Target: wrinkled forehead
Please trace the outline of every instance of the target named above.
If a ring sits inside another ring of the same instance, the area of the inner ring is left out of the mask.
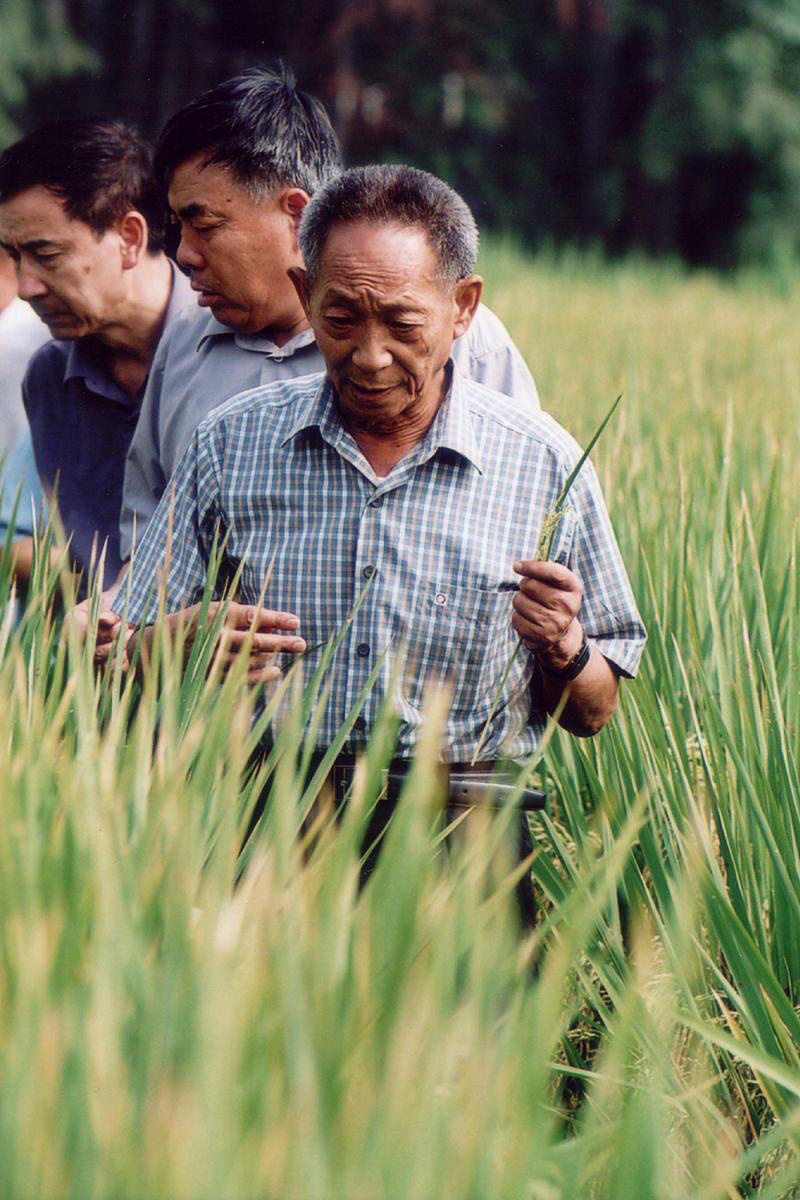
[[[428,234],[422,226],[363,219],[350,222],[334,222],[326,231],[320,247],[319,268],[313,289],[342,289],[366,287],[400,293],[423,289],[450,290],[440,276],[437,257]]]

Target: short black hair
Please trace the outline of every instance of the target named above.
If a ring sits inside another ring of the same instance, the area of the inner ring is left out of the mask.
[[[258,196],[282,186],[300,187],[310,195],[342,168],[341,149],[324,107],[313,97],[297,89],[292,73],[284,67],[277,71],[254,67],[216,86],[180,109],[167,123],[156,145],[156,172],[167,185],[178,166],[198,154],[205,154],[206,165],[219,164],[227,168],[236,182]]]
[[[300,227],[299,239],[310,284],[314,284],[325,239],[332,226],[364,220],[420,228],[427,236],[436,257],[438,275],[443,281],[454,282],[472,274],[478,256],[479,234],[473,215],[463,198],[439,178],[427,172],[404,165],[373,165],[346,170],[320,190],[305,208]]]
[[[148,251],[157,254],[164,246],[166,208],[162,189],[157,184],[153,168],[153,147],[134,128],[120,121],[100,122],[82,119],[70,119],[44,125],[6,149],[0,157],[0,204],[27,190],[41,185],[62,200],[67,215],[85,223],[98,235],[105,233],[129,211],[135,210],[143,215],[148,225]]]

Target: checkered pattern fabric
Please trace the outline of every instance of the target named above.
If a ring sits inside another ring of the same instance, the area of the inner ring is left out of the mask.
[[[334,682],[319,736],[320,747],[330,741],[352,707],[378,657],[387,651],[379,679],[345,750],[361,750],[400,655],[405,656],[395,696],[401,720],[398,754],[410,755],[422,721],[426,686],[433,680],[447,680],[453,690],[443,752],[450,761],[468,760],[474,751],[517,639],[510,625],[512,598],[518,582],[510,564],[535,553],[540,527],[580,452],[574,440],[547,415],[530,411],[454,371],[447,398],[423,440],[384,477],[377,477],[340,421],[329,383],[319,374],[252,389],[224,404],[199,426],[141,542],[134,561],[128,618],[137,625],[154,619],[158,585],[165,587],[167,612],[195,603],[202,593],[215,526],[227,536],[227,568],[242,567],[238,600],[256,603],[267,575],[266,606],[298,614],[309,647],[324,643],[343,627],[368,579],[371,583],[333,660]],[[581,623],[602,653],[625,675],[635,674],[645,636],[594,472],[587,462],[570,493],[571,510],[559,526],[551,556],[571,568],[584,583]],[[547,719],[532,697],[533,655],[519,653],[493,717],[481,758],[523,757],[535,749]],[[318,659],[314,652],[304,657],[302,668],[310,672]],[[126,587],[116,601],[122,612]]]

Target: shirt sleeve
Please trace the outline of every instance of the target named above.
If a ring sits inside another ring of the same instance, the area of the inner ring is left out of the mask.
[[[161,398],[169,339],[163,336],[151,366],[138,420],[126,459],[120,520],[120,555],[123,562],[131,556],[134,540],[140,541],[154,514],[168,482],[161,465],[159,429]]]
[[[452,357],[462,374],[483,385],[521,402],[524,407],[538,411],[541,407],[535,382],[525,361],[500,319],[481,304],[469,330],[453,343]]]
[[[623,676],[634,677],[645,645],[646,636],[593,465],[587,461],[582,468],[568,496],[568,510],[556,534],[551,553],[552,558],[565,564],[581,579],[584,590],[579,618],[587,635]]]
[[[219,454],[213,434],[205,434],[202,426],[195,432],[155,510],[153,517],[134,549],[128,574],[111,603],[111,608],[136,626],[154,623],[163,594],[166,612],[174,612],[196,603],[202,597],[214,531],[220,514],[219,495]]]
[[[534,380],[521,354],[509,338],[507,346],[496,349],[486,355],[472,360],[470,366],[471,377],[478,382],[503,394],[522,401],[533,409],[539,410],[541,406]]]

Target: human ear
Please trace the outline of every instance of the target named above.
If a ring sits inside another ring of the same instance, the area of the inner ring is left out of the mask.
[[[457,281],[454,293],[455,314],[454,333],[454,338],[459,337],[466,332],[472,321],[480,301],[483,285],[483,279],[476,274]]]
[[[281,209],[290,219],[292,224],[294,247],[298,249],[298,242],[297,238],[300,222],[305,208],[310,198],[307,192],[299,188],[286,188],[279,195],[278,202]]]
[[[122,266],[125,271],[137,265],[147,247],[148,241],[148,225],[142,214],[135,210],[131,210],[123,216],[117,225],[117,231],[121,240],[121,250]]]
[[[308,284],[308,278],[306,270],[300,267],[290,267],[287,272],[293,284],[307,319],[310,319],[310,290]]]

